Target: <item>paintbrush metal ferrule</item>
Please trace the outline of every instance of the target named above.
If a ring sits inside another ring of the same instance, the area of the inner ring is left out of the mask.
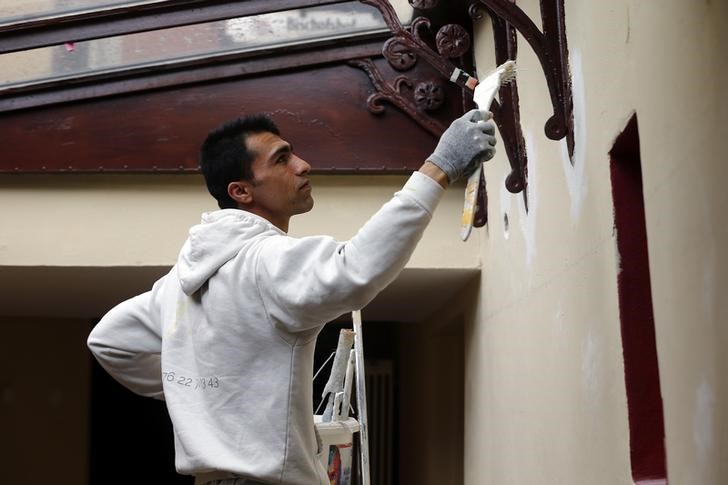
[[[473,92],[478,83],[478,80],[465,72],[458,68],[455,68],[451,74],[450,81]]]

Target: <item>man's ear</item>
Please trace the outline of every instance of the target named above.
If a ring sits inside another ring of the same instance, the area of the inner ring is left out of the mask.
[[[252,182],[242,180],[229,183],[227,189],[228,195],[239,204],[244,205],[250,205],[253,201]]]

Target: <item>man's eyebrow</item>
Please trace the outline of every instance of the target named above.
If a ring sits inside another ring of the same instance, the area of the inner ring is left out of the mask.
[[[271,155],[268,160],[273,160],[278,158],[280,155],[293,152],[293,145],[287,142],[285,142],[277,148]]]

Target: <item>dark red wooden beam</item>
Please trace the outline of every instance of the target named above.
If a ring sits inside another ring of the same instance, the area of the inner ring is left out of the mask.
[[[245,114],[268,112],[278,124],[283,135],[295,145],[297,154],[309,162],[316,173],[407,173],[418,168],[435,147],[437,139],[400,111],[390,110],[377,116],[366,111],[366,100],[372,91],[368,78],[355,68],[340,63],[295,68],[224,80],[219,80],[33,108],[0,115],[0,173],[185,173],[197,171],[199,146],[208,132],[225,121]],[[451,100],[436,116],[443,125],[460,111],[459,88],[451,83],[446,96]],[[427,79],[436,73],[424,63],[416,68],[417,78]],[[384,59],[379,58],[376,62],[386,79],[395,75]]]

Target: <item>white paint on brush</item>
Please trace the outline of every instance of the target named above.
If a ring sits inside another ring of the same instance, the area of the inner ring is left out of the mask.
[[[586,149],[587,141],[585,85],[582,66],[581,53],[579,49],[572,49],[570,59],[570,64],[572,79],[572,87],[575,145],[573,159],[569,157],[566,139],[561,139],[562,162],[571,202],[570,213],[572,222],[577,222],[581,214],[582,208],[588,192],[588,187],[586,173]]]
[[[526,212],[526,207],[522,193],[517,196],[519,207],[519,219],[521,231],[523,235],[526,252],[526,260],[527,266],[531,266],[536,253],[536,223],[539,204],[537,194],[538,169],[539,161],[536,146],[533,135],[530,130],[524,129],[524,136],[528,161],[528,183],[526,188],[528,201],[528,212]]]
[[[708,463],[714,444],[714,418],[715,398],[714,393],[710,385],[704,378],[696,391],[695,407],[693,421],[693,437],[696,449],[696,453],[698,458],[701,463]]]

